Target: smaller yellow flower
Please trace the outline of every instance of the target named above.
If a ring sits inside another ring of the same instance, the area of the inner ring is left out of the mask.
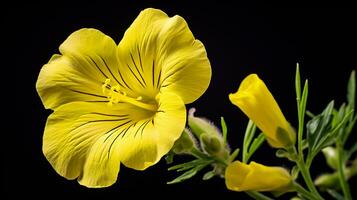
[[[284,168],[280,167],[271,167],[262,165],[255,162],[252,162],[248,165],[239,161],[235,161],[230,164],[226,169],[225,174],[225,180],[227,188],[234,191],[246,191],[250,190],[255,191],[290,191],[292,181],[291,177],[288,172]]]
[[[285,118],[277,103],[265,84],[256,74],[251,74],[244,79],[240,85],[237,92],[229,95],[229,98],[232,103],[237,106],[262,130],[271,146],[278,148],[282,148],[290,146],[294,144],[296,139],[296,135],[295,132]]]

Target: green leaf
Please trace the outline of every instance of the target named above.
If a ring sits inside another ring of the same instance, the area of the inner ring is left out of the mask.
[[[233,161],[237,156],[240,150],[239,148],[236,148],[233,152],[229,157],[228,161],[229,163]]]
[[[350,134],[351,133],[354,126],[357,120],[357,114],[351,121],[350,119],[345,129],[345,133],[341,136],[342,144],[346,144],[345,143],[347,140]],[[353,111],[354,113],[353,109],[351,112],[352,112],[350,116],[352,116],[354,114]]]
[[[202,159],[198,159],[188,162],[176,165],[169,168],[167,169],[170,171],[174,170],[178,170],[182,171],[182,169],[186,170],[187,169],[192,168],[198,165],[204,165],[204,164],[212,162],[213,161]]]
[[[253,141],[249,148],[248,154],[246,158],[246,162],[248,162],[250,158],[255,152],[263,143],[265,141],[265,137],[263,133],[259,133],[261,134],[256,138]]]
[[[309,148],[309,153],[310,153],[314,156],[322,147],[324,142],[328,136],[328,132],[329,133],[331,128],[332,114],[334,103],[334,101],[331,101],[321,114],[318,115],[310,120],[307,124],[307,137]]]
[[[298,105],[301,97],[301,83],[300,78],[299,63],[297,63],[296,66],[295,82],[296,98],[297,96]]]
[[[301,99],[300,106],[299,104],[301,114],[300,118],[303,123],[304,118],[304,115],[306,110],[306,106],[308,94],[308,80],[305,80],[304,88],[303,91]]]
[[[332,189],[328,189],[327,191],[331,196],[337,200],[344,200],[345,198],[340,194],[334,190]]]
[[[221,116],[221,125],[223,137],[224,146],[226,146],[227,142],[227,127],[226,123],[223,116],[222,118]]]
[[[303,136],[304,130],[304,124],[306,107],[308,94],[308,80],[306,80],[304,86],[303,92],[302,95],[301,100],[298,106],[298,150],[301,155],[303,150],[302,143]]]
[[[173,166],[168,169],[169,171],[174,170],[175,170],[178,172],[180,172],[185,171],[185,172],[173,180],[169,182],[166,183],[169,184],[173,184],[178,183],[191,178],[195,175],[201,170],[205,167],[213,162],[213,160],[199,159],[198,159],[185,163]]]
[[[303,150],[307,148],[308,148],[308,141],[305,139],[303,139],[302,142],[302,148]]]
[[[348,83],[347,90],[347,101],[348,103],[351,107],[353,110],[355,107],[355,101],[356,95],[355,97],[356,87],[356,83],[355,72],[354,69],[351,73]]]
[[[357,151],[357,143],[354,143],[354,144],[350,149],[347,154],[346,159],[347,160],[349,160],[353,154]]]
[[[309,117],[312,118],[316,116],[315,114],[308,110],[307,110],[305,114]]]
[[[310,120],[307,124],[307,132],[309,148],[309,155],[312,159],[322,148],[332,144],[337,139],[341,137],[344,138],[347,131],[343,131],[346,124],[349,118],[353,111],[347,113],[343,111],[339,112],[335,112],[333,115],[333,106],[334,104],[332,100],[322,113]],[[344,107],[342,105],[342,109],[340,110],[344,110]],[[343,117],[340,117],[342,112]]]
[[[197,172],[201,170],[204,166],[198,166],[194,168],[191,168],[193,169],[187,171],[178,177],[171,181],[167,182],[167,184],[172,184],[179,183],[183,181],[191,178],[195,175],[197,174]]]
[[[243,152],[242,157],[243,163],[246,163],[247,159],[248,152],[249,148],[251,142],[254,137],[255,132],[256,130],[256,126],[252,120],[249,120],[245,133],[243,143]]]
[[[202,179],[204,180],[208,180],[214,177],[215,175],[214,169],[213,171],[208,171],[210,172],[205,173]]]

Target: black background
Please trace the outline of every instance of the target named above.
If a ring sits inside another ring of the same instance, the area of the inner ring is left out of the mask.
[[[163,160],[158,164],[143,172],[121,167],[118,182],[109,188],[101,189],[89,189],[79,185],[76,181],[69,181],[56,174],[42,154],[42,136],[47,116],[50,112],[44,109],[36,92],[35,83],[40,69],[58,49],[59,45],[74,31],[84,27],[96,28],[110,36],[118,43],[122,36],[141,10],[149,7],[160,8],[170,16],[177,14],[185,18],[195,37],[204,43],[212,66],[212,80],[207,92],[197,101],[186,108],[196,107],[196,114],[211,119],[215,124],[219,124],[220,116],[224,116],[228,124],[229,130],[228,140],[233,148],[241,147],[245,127],[248,120],[228,99],[228,94],[236,91],[241,80],[250,73],[257,73],[265,82],[275,97],[288,120],[297,127],[294,81],[296,62],[300,63],[302,77],[309,79],[310,90],[307,108],[316,113],[321,111],[331,99],[335,99],[338,106],[345,100],[346,83],[352,69],[356,69],[357,63],[356,47],[357,43],[356,25],[357,13],[352,9],[332,8],[283,8],[255,7],[230,3],[206,2],[196,5],[181,2],[163,3],[150,1],[145,3],[88,3],[77,6],[58,2],[45,8],[41,5],[23,6],[10,8],[5,11],[8,28],[6,32],[16,38],[3,41],[9,42],[10,64],[16,75],[4,77],[16,82],[16,89],[11,91],[11,98],[15,97],[15,114],[13,118],[16,123],[15,131],[5,132],[10,139],[3,142],[7,161],[3,166],[2,183],[3,195],[13,198],[24,195],[28,197],[51,198],[55,197],[76,198],[133,198],[144,195],[148,198],[168,198],[170,194],[180,198],[199,194],[203,199],[215,195],[248,198],[244,193],[231,192],[226,189],[223,179],[215,178],[209,181],[202,181],[200,176],[183,183],[175,185],[166,185],[166,182],[174,178],[175,172],[167,172],[167,166]],[[274,158],[275,150],[264,144],[252,159],[258,162],[269,165],[291,166],[287,160]],[[312,168],[314,176],[324,171],[329,171],[322,157],[318,157]]]

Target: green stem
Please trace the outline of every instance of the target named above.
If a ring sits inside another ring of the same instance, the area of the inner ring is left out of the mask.
[[[273,199],[258,192],[254,191],[246,191],[245,193],[251,197],[257,200],[273,200]]]
[[[297,182],[293,182],[293,185],[296,191],[306,198],[309,199],[320,199],[316,197],[304,188],[299,184]]]
[[[343,155],[343,149],[341,144],[338,140],[336,144],[338,152],[338,170],[339,180],[344,196],[346,200],[352,200],[352,195],[351,197],[350,189],[348,183],[346,179],[345,172],[345,163],[344,163],[342,155]]]
[[[296,163],[299,168],[305,182],[310,191],[315,195],[317,199],[323,199],[318,192],[311,178],[311,177],[310,173],[303,160],[300,156],[296,162]]]

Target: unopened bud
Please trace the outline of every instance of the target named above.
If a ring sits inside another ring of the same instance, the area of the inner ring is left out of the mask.
[[[208,154],[215,155],[220,153],[222,149],[222,144],[219,138],[214,135],[209,134],[205,133],[202,133],[200,137],[201,146]]]
[[[206,133],[206,134],[215,135],[220,135],[220,131],[210,122],[206,119],[197,117],[194,116],[195,110],[196,112],[195,108],[191,108],[189,111],[188,120],[188,124],[193,134],[200,138],[201,134]]]
[[[328,147],[327,147],[323,149],[322,150],[323,153],[325,157],[327,164],[333,169],[337,169],[338,165],[338,160],[337,153],[336,149],[330,146]]]
[[[326,189],[331,189],[331,188],[335,189],[339,189],[340,187],[339,181],[339,177],[337,173],[333,173],[331,174],[323,174],[319,176],[315,179],[314,184],[323,190]]]
[[[191,133],[187,128],[185,128],[179,139],[177,139],[172,149],[174,153],[179,154],[186,153],[190,152],[196,143],[194,142],[196,142]]]

